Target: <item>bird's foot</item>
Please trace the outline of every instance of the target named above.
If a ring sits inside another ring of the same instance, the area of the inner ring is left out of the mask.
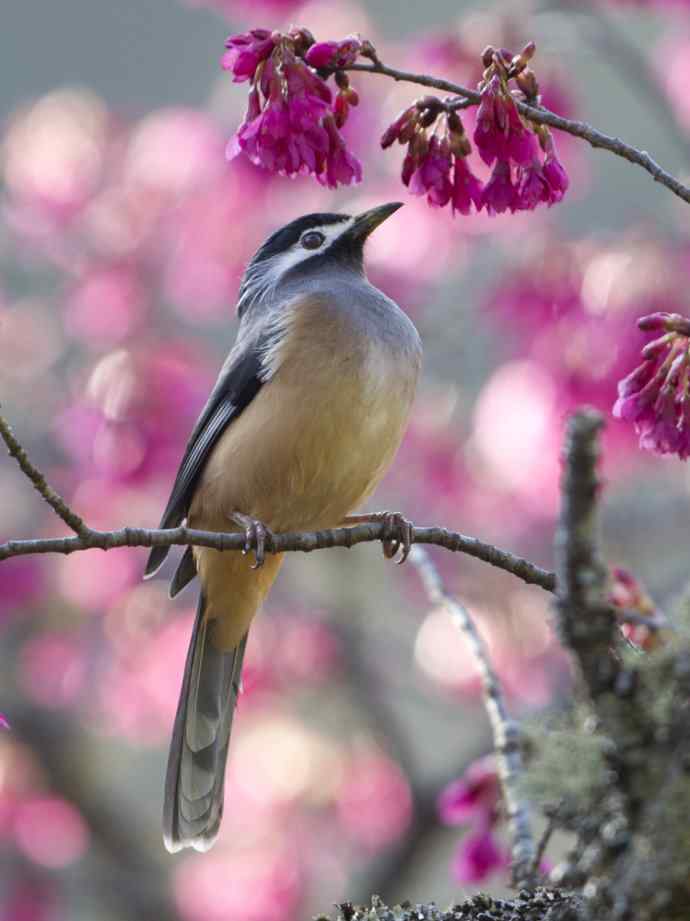
[[[408,557],[413,543],[413,524],[401,514],[387,511],[374,513],[349,516],[344,520],[344,524],[377,523],[383,522],[384,526],[382,545],[384,556],[388,559],[394,559],[399,552],[398,564],[404,563]]]
[[[260,568],[264,563],[266,542],[271,542],[273,536],[271,531],[259,520],[239,512],[234,512],[229,515],[230,520],[244,529],[245,543],[242,553],[245,555],[254,549],[255,560],[252,569]]]

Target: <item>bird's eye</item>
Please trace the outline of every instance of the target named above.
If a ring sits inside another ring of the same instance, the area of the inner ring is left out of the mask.
[[[323,243],[325,239],[324,235],[317,231],[311,231],[304,234],[301,239],[301,243],[304,248],[313,250],[319,248]]]

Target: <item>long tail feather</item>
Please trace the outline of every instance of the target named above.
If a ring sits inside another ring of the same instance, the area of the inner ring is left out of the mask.
[[[188,846],[204,852],[211,847],[217,835],[223,811],[224,777],[231,727],[239,690],[241,669],[247,640],[247,633],[233,651],[218,650],[210,640],[204,612],[204,599],[201,595],[186,662],[181,692],[175,719],[166,775],[163,826],[165,847],[172,853]]]
[[[169,597],[173,598],[181,591],[185,588],[187,584],[195,578],[197,574],[196,564],[194,558],[193,549],[191,546],[186,548],[184,553],[180,560],[176,570],[172,578],[169,589]]]

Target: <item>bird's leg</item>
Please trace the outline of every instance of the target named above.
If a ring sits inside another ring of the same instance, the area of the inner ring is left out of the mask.
[[[398,563],[403,564],[409,555],[413,540],[413,524],[401,514],[387,511],[347,516],[341,523],[345,525],[364,523],[384,523],[384,535],[382,541],[382,547],[384,555],[387,559],[392,559],[401,551]]]
[[[244,529],[245,537],[245,544],[242,553],[247,554],[250,550],[254,549],[255,557],[255,561],[252,567],[254,569],[260,568],[264,564],[265,558],[265,548],[266,540],[272,540],[272,532],[261,521],[243,513],[235,511],[228,515],[230,520]]]

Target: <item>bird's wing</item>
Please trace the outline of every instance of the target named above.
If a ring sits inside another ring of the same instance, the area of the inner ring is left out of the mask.
[[[177,527],[185,518],[199,477],[212,449],[227,426],[242,413],[259,391],[264,381],[262,373],[262,344],[258,342],[252,347],[247,347],[234,360],[232,355],[222,370],[209,399],[200,416],[187,444],[168,503],[160,524],[160,528]],[[165,560],[170,547],[154,547],[149,556],[145,572],[145,578],[153,575]]]

